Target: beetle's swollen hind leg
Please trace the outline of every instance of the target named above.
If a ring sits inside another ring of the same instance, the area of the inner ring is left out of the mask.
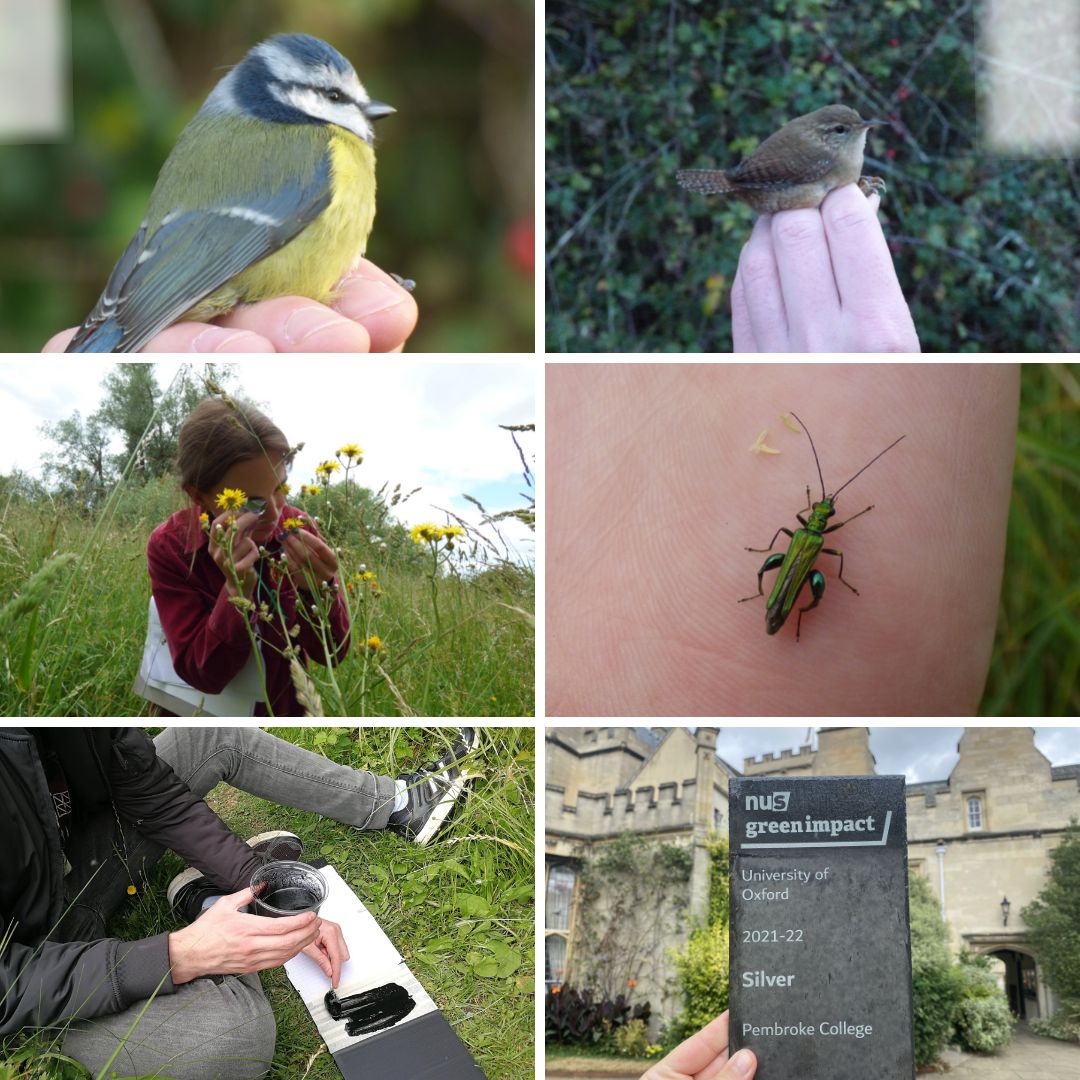
[[[798,643],[800,635],[802,614],[817,606],[825,591],[826,578],[819,570],[812,570],[808,577],[808,581],[814,598],[810,604],[803,608],[799,608],[799,616],[797,622],[796,639]]]
[[[738,602],[744,602],[764,595],[762,588],[762,579],[765,572],[778,567],[782,564],[785,556],[781,553],[775,553],[770,555],[764,562],[758,573],[758,585],[759,589],[758,593],[750,597],[740,599]]]
[[[843,583],[857,595],[860,595],[858,589],[853,586],[843,578],[843,553],[836,549],[832,549],[822,548],[822,553],[828,554],[839,557],[840,561],[839,580]]]
[[[874,505],[873,504],[844,521],[831,526],[825,529],[823,534],[832,532],[840,528],[851,521],[874,509]]]
[[[767,548],[763,549],[755,549],[747,547],[744,550],[757,553],[762,553],[771,551],[775,543],[778,536],[783,533],[790,537],[794,536],[793,532],[786,528],[782,527],[778,529]]]

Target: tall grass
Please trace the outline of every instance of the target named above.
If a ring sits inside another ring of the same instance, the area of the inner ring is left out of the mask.
[[[1001,605],[991,669],[980,713],[987,716],[1075,716],[1080,714],[1080,364],[1023,364],[1019,425]]]
[[[312,813],[288,809],[221,785],[206,800],[241,838],[272,828],[293,830],[305,843],[305,858],[325,857],[361,898],[491,1080],[519,1080],[533,1074],[534,858],[534,731],[530,728],[480,728],[480,745],[466,766],[473,776],[469,794],[431,844],[423,849],[389,832],[362,832]],[[272,728],[273,734],[346,765],[393,776],[437,757],[456,735],[456,729],[390,728]],[[281,968],[260,973],[278,1025],[277,1048],[269,1080],[338,1080],[340,1075],[305,1007]],[[62,1038],[54,1032],[12,1038],[0,1044],[0,1080],[86,1080],[86,1071],[58,1056]],[[180,927],[164,899],[167,883],[184,865],[168,852],[151,874],[151,881],[120,911],[108,931],[123,940],[133,940]]]
[[[392,510],[406,498],[397,490],[371,494],[350,481],[312,495],[289,495],[318,519],[326,540],[338,550],[341,582],[353,629],[349,656],[333,671],[312,663],[304,685],[311,715],[526,716],[534,711],[533,569],[513,560],[494,516],[467,530],[456,546],[425,553],[394,518]],[[150,531],[184,503],[173,477],[138,485],[124,476],[102,506],[93,510],[0,485],[0,654],[5,676],[0,683],[0,709],[8,716],[146,716],[150,706],[130,692],[142,653],[150,588],[144,551]]]

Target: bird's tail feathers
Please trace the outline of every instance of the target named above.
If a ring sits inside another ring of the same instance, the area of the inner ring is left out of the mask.
[[[675,176],[680,186],[687,190],[708,194],[731,192],[735,188],[722,170],[679,170]]]

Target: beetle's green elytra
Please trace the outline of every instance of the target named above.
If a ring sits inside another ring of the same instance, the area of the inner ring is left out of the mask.
[[[872,459],[834,493],[827,496],[819,461],[811,434],[799,417],[792,411],[792,415],[809,439],[821,482],[822,499],[811,505],[810,490],[807,485],[807,506],[795,514],[802,527],[795,532],[781,526],[766,549],[744,549],[756,553],[771,552],[778,536],[783,533],[792,539],[786,553],[770,553],[758,572],[758,593],[737,602],[742,603],[763,595],[762,580],[764,573],[780,568],[767,600],[766,615],[766,630],[769,635],[775,634],[788,618],[804,585],[809,584],[813,598],[810,604],[799,609],[795,641],[800,637],[802,615],[818,605],[825,591],[825,576],[813,567],[818,555],[824,553],[840,559],[839,580],[858,596],[858,590],[843,578],[843,554],[840,550],[824,547],[824,536],[873,509],[873,504],[839,524],[827,525],[835,513],[835,504],[838,494],[889,450],[906,436],[902,435]],[[809,511],[809,519],[803,516]]]

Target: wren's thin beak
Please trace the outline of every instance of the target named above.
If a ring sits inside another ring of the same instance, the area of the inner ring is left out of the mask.
[[[394,107],[384,103],[376,101],[369,101],[361,106],[364,115],[370,120],[374,121],[394,113],[397,111]]]
[[[887,120],[872,119],[862,121],[862,125],[867,128],[873,126],[891,126],[891,122]]]

